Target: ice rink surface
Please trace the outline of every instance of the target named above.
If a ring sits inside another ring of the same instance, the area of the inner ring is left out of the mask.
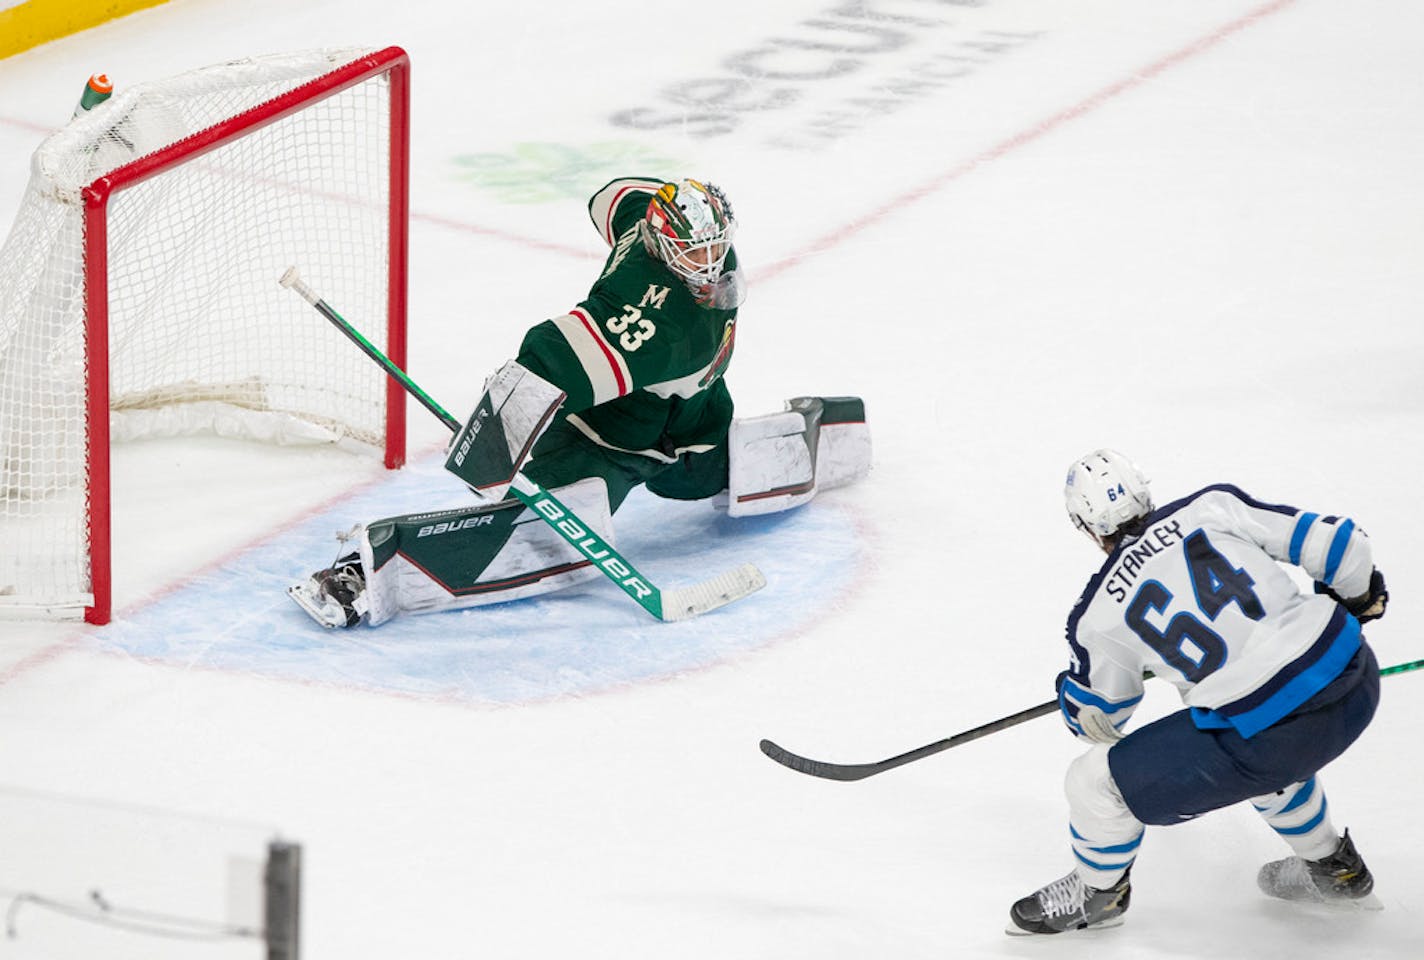
[[[1390,616],[1366,631],[1384,665],[1421,657],[1421,518],[1424,198],[1424,8],[1406,2],[1039,0],[728,0],[713,7],[557,0],[542,5],[178,0],[0,62],[0,225],[10,223],[37,142],[66,119],[88,74],[105,70],[119,88],[232,58],[313,47],[401,45],[414,63],[410,371],[446,408],[463,413],[530,324],[564,312],[588,290],[605,254],[583,208],[589,193],[622,173],[705,177],[731,195],[750,284],[729,382],[742,414],[769,412],[797,394],[864,396],[877,455],[872,477],[791,515],[746,522],[637,494],[617,517],[621,548],[670,587],[748,559],[767,570],[769,587],[738,605],[685,624],[658,624],[603,582],[555,597],[335,634],[319,631],[281,596],[286,583],[331,561],[336,531],[363,519],[461,504],[462,490],[438,468],[444,428],[411,403],[412,466],[394,476],[351,454],[199,439],[138,442],[115,449],[115,622],[106,628],[0,623],[0,895],[10,899],[4,957],[257,957],[257,945],[157,940],[14,903],[18,892],[183,913],[235,910],[204,851],[256,853],[273,833],[303,844],[306,958],[1013,958],[1424,957],[1424,845],[1419,826],[1424,674],[1387,678],[1375,724],[1323,777],[1337,827],[1349,826],[1377,878],[1382,913],[1327,913],[1264,900],[1253,884],[1258,865],[1288,851],[1247,806],[1146,835],[1125,927],[1047,942],[1004,936],[1008,904],[1070,869],[1061,772],[1080,747],[1049,717],[857,784],[822,782],[775,766],[756,750],[762,736],[823,760],[880,760],[1048,699],[1065,658],[1063,619],[1100,557],[1064,518],[1059,484],[1071,458],[1104,444],[1127,451],[1151,473],[1159,502],[1226,480],[1262,499],[1351,516],[1370,532],[1393,595]],[[1142,720],[1174,710],[1175,694],[1150,685]]]

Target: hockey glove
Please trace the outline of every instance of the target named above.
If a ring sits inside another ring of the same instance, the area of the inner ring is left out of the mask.
[[[1125,737],[1124,732],[1116,728],[1107,714],[1097,707],[1085,706],[1078,709],[1077,720],[1083,731],[1082,735],[1093,742],[1112,745]]]
[[[1126,735],[1116,727],[1106,713],[1097,707],[1089,706],[1078,706],[1076,720],[1081,730],[1079,735],[1096,743],[1113,744],[1120,740]],[[1064,670],[1055,677],[1055,690],[1061,699],[1063,685],[1071,671]]]
[[[1372,571],[1368,589],[1364,594],[1354,598],[1345,599],[1323,583],[1316,581],[1314,587],[1316,593],[1327,595],[1342,605],[1363,624],[1381,618],[1384,614],[1390,597],[1382,574],[1377,568]]]
[[[487,502],[497,502],[503,499],[517,474],[531,454],[534,444],[550,425],[557,410],[566,398],[565,392],[511,359],[486,381],[484,394],[466,424],[456,435],[447,451],[445,468],[465,482],[471,490]]]

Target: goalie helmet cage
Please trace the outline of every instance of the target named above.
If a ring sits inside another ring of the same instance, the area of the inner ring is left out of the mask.
[[[112,606],[110,441],[116,439],[205,431],[277,442],[335,442],[380,450],[389,469],[405,462],[404,392],[321,324],[315,324],[276,282],[291,262],[351,304],[365,335],[405,367],[409,132],[409,59],[399,47],[310,51],[239,60],[128,88],[49,137],[35,152],[29,185],[0,263],[0,616],[78,616],[96,625],[109,622]]]

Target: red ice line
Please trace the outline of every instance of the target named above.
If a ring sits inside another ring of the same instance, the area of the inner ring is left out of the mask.
[[[757,273],[759,283],[775,278],[806,259],[828,251],[866,227],[879,223],[903,207],[907,201],[926,198],[980,167],[1033,142],[1151,80],[1170,69],[1209,50],[1227,38],[1296,3],[1298,0],[1272,0],[1098,91],[1075,104],[998,143],[914,189],[904,193],[818,239],[799,252],[775,262]],[[189,578],[184,578],[124,608],[123,613],[131,615],[251,548],[290,528],[349,496],[353,491],[345,492],[222,557]],[[583,257],[587,254],[569,247],[519,237],[439,217],[416,214],[412,218],[442,226],[495,237],[539,249]],[[71,648],[84,631],[77,632],[13,664],[0,673],[0,687],[16,677],[53,660]]]
[[[803,260],[829,250],[864,228],[878,223],[905,206],[907,202],[925,198],[987,163],[1001,158],[1043,137],[1069,122],[1090,113],[1109,101],[1140,86],[1175,66],[1204,52],[1232,35],[1293,4],[1297,0],[1273,0],[1128,76],[1096,92],[1085,99],[1006,139],[939,175],[818,239],[803,250],[772,264],[757,274],[757,280],[763,282],[784,272]]]

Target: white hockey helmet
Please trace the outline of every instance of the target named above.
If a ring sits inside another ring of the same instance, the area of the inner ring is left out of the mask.
[[[1153,510],[1149,479],[1138,466],[1121,453],[1110,449],[1098,449],[1076,460],[1068,470],[1064,492],[1067,511],[1073,523],[1103,549],[1110,549],[1110,539],[1129,523],[1147,515]]]

